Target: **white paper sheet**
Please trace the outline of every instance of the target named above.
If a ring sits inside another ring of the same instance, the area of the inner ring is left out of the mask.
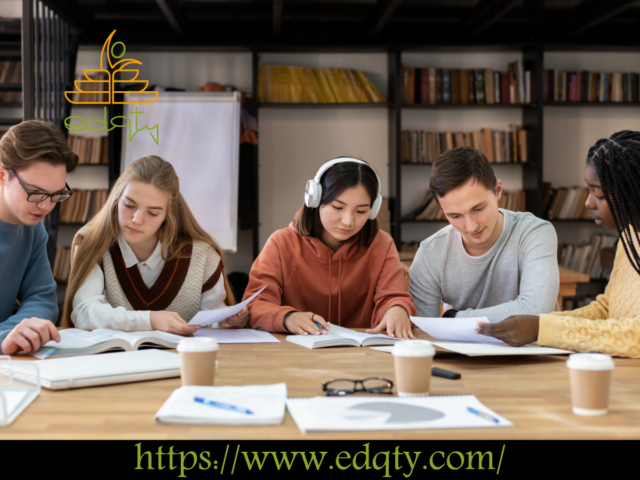
[[[199,337],[204,337],[215,338],[218,343],[234,343],[238,344],[243,343],[279,343],[281,342],[268,332],[244,328],[246,329],[202,329],[194,333],[194,336]]]
[[[490,323],[486,317],[464,318],[440,318],[410,317],[411,321],[428,334],[436,339],[478,343],[505,343],[496,338],[474,333],[478,322]]]
[[[238,313],[261,293],[268,285],[265,285],[255,294],[248,299],[236,305],[215,310],[203,311],[198,312],[188,323],[190,325],[197,325],[206,326],[215,323],[217,323],[225,319]]]
[[[287,399],[287,407],[295,423],[303,434],[309,431],[356,431],[379,430],[435,429],[458,428],[489,428],[514,426],[511,422],[486,407],[473,394],[461,396],[419,397],[402,398],[394,397],[315,397],[307,399]],[[497,423],[470,412],[468,406],[495,418]]]
[[[499,345],[472,343],[450,342],[433,342],[433,344],[442,348],[461,354],[482,356],[501,355],[534,355],[557,354],[570,354],[575,352],[560,349],[535,346],[529,346],[515,347],[507,345]]]
[[[570,354],[575,352],[559,349],[546,347],[532,346],[513,347],[505,345],[453,342],[442,342],[436,341],[432,344],[452,352],[472,356],[491,356],[514,355],[551,355]],[[371,347],[372,350],[380,351],[386,353],[392,353],[393,346],[382,346],[380,347]]]
[[[269,424],[276,425],[282,423],[285,411],[285,402],[287,395],[286,383],[269,385],[231,386],[184,386],[176,389],[155,415],[155,420],[159,423],[186,424],[255,424],[262,425]],[[252,414],[243,413],[211,406],[193,401],[196,396],[213,401],[244,408],[250,410]]]
[[[84,348],[108,341],[109,338],[96,335],[84,330],[78,329],[66,329],[59,332],[61,339],[59,343],[52,340],[49,341],[40,348],[51,347],[61,349]]]

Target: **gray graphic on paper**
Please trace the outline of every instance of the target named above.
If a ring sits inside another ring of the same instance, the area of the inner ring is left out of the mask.
[[[381,420],[387,416],[385,423],[406,423],[432,421],[446,416],[442,412],[429,408],[402,403],[386,402],[372,402],[370,403],[363,403],[354,405],[341,412],[341,416],[350,420],[362,420],[367,419],[374,420],[376,417]]]

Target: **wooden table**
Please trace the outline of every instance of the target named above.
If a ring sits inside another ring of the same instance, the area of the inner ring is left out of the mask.
[[[577,285],[579,283],[586,283],[590,281],[590,277],[588,275],[563,267],[559,267],[560,275],[560,286],[556,310],[562,310],[563,301],[563,297],[572,297],[576,295]],[[413,260],[403,260],[401,262],[405,279],[405,287],[408,292],[410,280],[409,270]]]
[[[433,376],[431,391],[433,395],[451,395],[472,394],[487,406],[513,422],[516,428],[325,433],[301,435],[287,412],[281,426],[220,426],[158,425],[153,420],[154,414],[180,383],[179,378],[63,391],[43,390],[39,398],[9,427],[0,429],[0,439],[368,439],[640,439],[640,360],[616,359],[611,392],[610,414],[600,417],[582,417],[572,414],[566,356],[468,357],[453,354],[436,357],[436,365],[462,373],[462,379],[453,381]],[[321,382],[337,378],[362,378],[379,375],[394,380],[392,355],[365,348],[330,348],[310,350],[285,341],[285,335],[276,335],[282,344],[261,344],[221,345],[216,385],[242,385],[286,382],[289,397],[307,397],[322,395]],[[425,337],[418,329],[418,336]]]

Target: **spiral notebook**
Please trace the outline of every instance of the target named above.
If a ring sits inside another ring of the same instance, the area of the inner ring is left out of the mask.
[[[367,431],[390,430],[512,427],[513,423],[486,407],[473,394],[460,396],[410,397],[406,398],[392,397],[327,397],[295,398],[286,400],[287,408],[298,428],[303,434],[314,431]]]

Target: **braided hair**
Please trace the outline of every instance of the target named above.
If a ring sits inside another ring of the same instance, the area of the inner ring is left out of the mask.
[[[640,132],[626,130],[615,133],[608,139],[600,139],[588,152],[587,164],[594,167],[601,183],[602,190],[611,212],[627,256],[634,269],[640,274],[640,256],[632,239],[632,233],[640,246],[640,240],[638,233],[640,229]]]

